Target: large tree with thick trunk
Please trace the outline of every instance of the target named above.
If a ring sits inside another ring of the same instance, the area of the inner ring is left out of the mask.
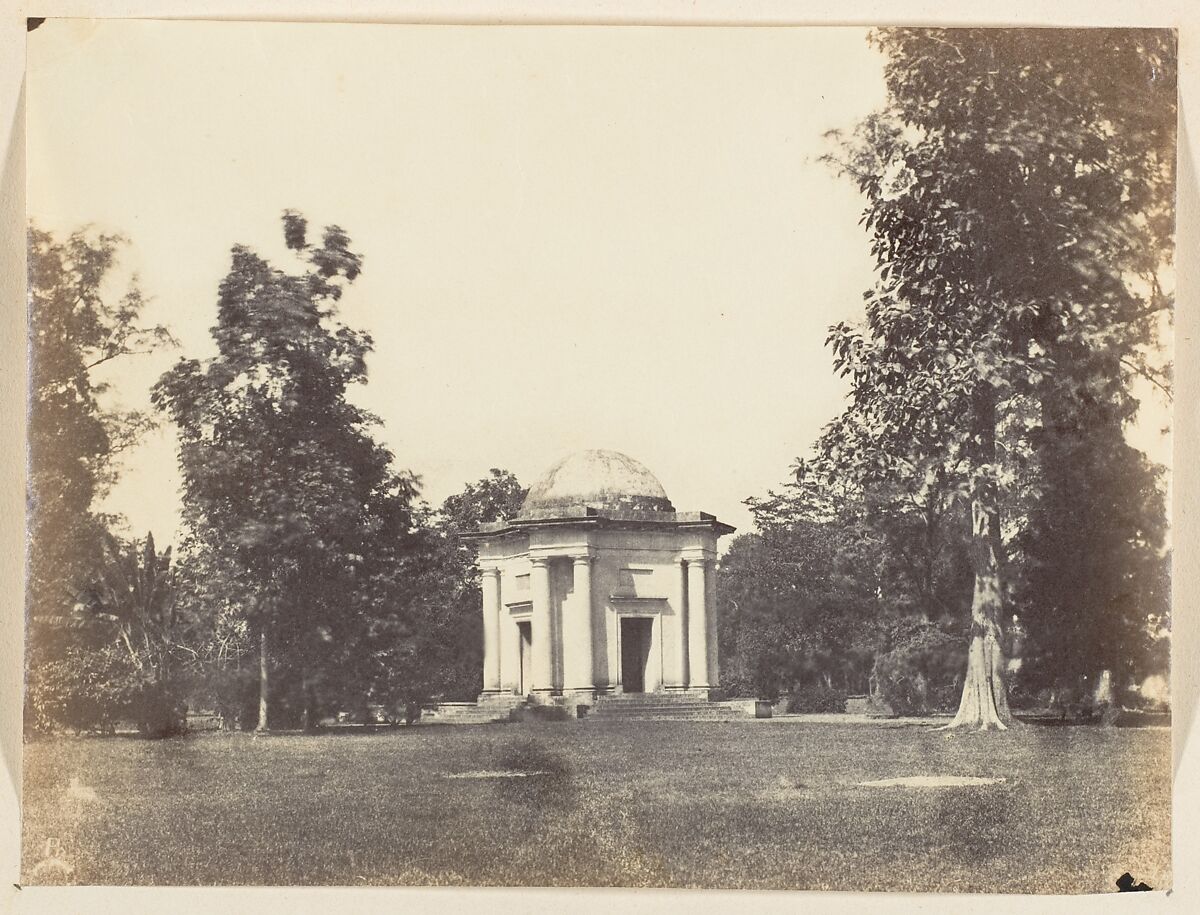
[[[346,399],[348,386],[365,382],[370,337],[339,322],[338,305],[344,289],[357,278],[362,265],[344,232],[334,225],[325,229],[320,244],[309,242],[305,220],[294,212],[284,214],[284,237],[296,261],[291,271],[278,269],[244,246],[233,248],[231,268],[220,288],[214,336],[218,355],[205,361],[181,360],[155,387],[154,400],[178,426],[184,519],[189,540],[240,605],[258,652],[259,692],[258,729],[269,728],[273,683],[281,674],[303,725],[315,724],[317,688],[335,689],[379,604],[386,601],[398,558],[412,532],[412,503],[417,491],[416,477],[392,469],[392,455],[371,437],[375,418]]]
[[[1172,254],[1175,115],[1175,38],[1170,31],[1094,30],[883,29],[871,36],[886,58],[887,103],[844,140],[830,160],[855,179],[866,199],[865,218],[878,278],[865,297],[866,326],[839,325],[830,332],[836,367],[851,380],[850,407],[819,440],[816,459],[801,463],[800,473],[848,474],[860,480],[901,478],[921,488],[925,472],[950,482],[970,509],[974,585],[969,659],[961,705],[951,726],[1002,729],[1010,723],[1004,678],[1003,631],[1005,594],[1002,507],[1015,482],[1034,462],[1047,416],[1040,399],[1050,378],[1055,392],[1094,384],[1089,355],[1102,351],[1115,357],[1117,390],[1125,391],[1136,374],[1162,382],[1153,351],[1155,322],[1173,303],[1161,279]]]

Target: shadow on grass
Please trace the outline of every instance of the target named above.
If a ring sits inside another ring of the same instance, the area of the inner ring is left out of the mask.
[[[577,798],[574,768],[566,756],[549,748],[542,742],[534,738],[525,738],[500,747],[497,752],[495,768],[503,771],[525,773],[526,776],[499,780],[495,787],[501,796],[510,801],[541,808],[565,809],[574,805]]]
[[[1171,727],[1172,717],[1169,712],[1161,713],[1123,712],[1108,726],[1098,717],[1087,719],[1064,717],[1056,715],[1018,715],[1018,721],[1032,726],[1049,728],[1068,727],[1102,728],[1107,726],[1123,728]]]

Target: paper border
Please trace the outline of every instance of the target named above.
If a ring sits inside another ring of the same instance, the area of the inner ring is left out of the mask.
[[[1200,897],[1195,863],[1200,857],[1195,827],[1200,804],[1200,755],[1194,735],[1200,680],[1200,628],[1189,610],[1198,591],[1197,514],[1198,371],[1195,362],[1200,316],[1196,293],[1200,279],[1200,192],[1197,188],[1198,156],[1190,141],[1200,104],[1200,5],[1183,2],[1132,3],[1115,0],[1071,0],[1042,4],[995,0],[987,4],[894,0],[886,2],[759,0],[755,2],[620,0],[461,0],[455,3],[315,0],[131,0],[109,2],[50,0],[5,5],[0,27],[0,118],[5,162],[0,177],[0,355],[0,561],[4,613],[0,614],[0,751],[5,756],[0,784],[0,897],[14,912],[203,911],[214,909],[299,913],[327,911],[331,905],[350,905],[357,911],[421,911],[481,907],[496,911],[655,911],[682,906],[714,912],[746,907],[779,912],[809,903],[834,912],[866,907],[883,912],[949,908],[963,912],[1095,911],[1122,904],[1128,910],[1193,909]],[[1174,723],[1174,890],[1168,894],[1049,897],[636,890],[424,889],[283,889],[16,888],[19,863],[18,794],[8,772],[19,772],[22,617],[24,472],[24,107],[25,16],[447,23],[758,25],[905,25],[1171,26],[1180,28],[1180,156],[1174,482],[1172,516],[1175,551],[1172,680]]]

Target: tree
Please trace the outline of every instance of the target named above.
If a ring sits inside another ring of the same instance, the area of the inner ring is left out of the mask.
[[[369,620],[354,672],[346,672],[367,701],[388,711],[402,711],[409,720],[415,718],[422,703],[437,699],[463,700],[476,698],[482,687],[481,591],[474,547],[461,538],[462,533],[476,530],[480,524],[513,517],[521,508],[526,492],[510,472],[492,468],[488,476],[446,499],[438,512],[419,512],[414,523],[415,533],[385,590],[387,597],[372,604],[377,611]]]
[[[460,698],[474,698],[482,688],[482,630],[480,616],[482,594],[476,547],[462,538],[462,534],[475,531],[483,524],[514,518],[519,511],[528,491],[510,471],[492,468],[487,476],[445,499],[432,522],[430,577],[426,594],[437,595],[434,601],[423,600],[419,618],[423,621],[424,654],[432,661],[432,683],[435,693]]]
[[[319,689],[333,690],[352,657],[363,630],[413,533],[412,502],[419,486],[415,475],[392,470],[392,454],[370,437],[376,418],[347,400],[348,386],[366,382],[370,337],[339,322],[337,309],[344,289],[358,277],[362,265],[342,228],[327,226],[319,245],[308,242],[306,221],[292,210],[283,216],[284,241],[298,262],[296,273],[277,269],[245,246],[234,246],[230,271],[220,286],[214,338],[219,353],[205,362],[185,358],[164,375],[154,389],[154,403],[171,416],[179,431],[185,526],[221,578],[235,591],[259,652],[258,729],[268,729],[272,706],[293,711],[304,725],[316,724]],[[272,691],[273,676],[284,689]]]
[[[885,601],[882,578],[887,572],[882,540],[867,522],[860,501],[840,499],[793,486],[782,492],[749,501],[759,533],[739,536],[731,544],[719,567],[719,588],[723,681],[733,691],[773,699],[802,687],[821,687],[828,691],[855,692],[865,687],[882,621],[898,607]],[[887,589],[887,597],[896,600],[895,589]]]
[[[1110,352],[1120,369],[1112,380],[1124,389],[1134,372],[1162,382],[1150,356],[1154,321],[1172,302],[1159,280],[1170,251],[1174,178],[1175,40],[1168,31],[941,30],[884,28],[871,36],[886,56],[887,104],[862,124],[834,161],[855,180],[866,199],[864,218],[877,266],[877,283],[866,294],[866,329],[837,325],[830,334],[836,368],[851,379],[850,407],[818,441],[816,460],[801,463],[800,473],[845,474],[873,481],[930,467],[969,504],[974,585],[967,672],[955,727],[1004,728],[1011,722],[1004,679],[1002,502],[1028,451],[1021,448],[1045,417],[1026,422],[1047,377],[1060,388],[1084,383],[1065,354]]]
[[[83,673],[89,668],[111,669],[110,661],[86,655],[104,650],[104,643],[83,630],[76,610],[81,590],[102,563],[109,519],[97,513],[96,504],[116,478],[118,453],[136,441],[151,422],[144,414],[117,409],[107,400],[108,386],[95,376],[100,366],[174,342],[163,326],[143,326],[140,321],[145,300],[134,279],[115,302],[107,291],[123,241],[119,236],[78,230],[62,241],[33,226],[28,237],[30,362],[28,434],[29,464],[27,503],[29,547],[27,584],[26,727],[41,730],[57,720],[53,709],[100,710],[97,702],[74,693],[92,688]],[[71,723],[86,727],[88,714],[73,714]]]
[[[1155,659],[1154,622],[1169,618],[1169,558],[1164,549],[1166,515],[1160,470],[1125,442],[1120,427],[1105,418],[1104,404],[1095,405],[1102,409],[1080,410],[1069,426],[1046,430],[1046,441],[1040,443],[1039,494],[1016,544],[1022,559],[1013,591],[1028,633],[1028,656],[1021,669],[1022,682],[1028,689],[1048,688],[1058,694],[1105,682],[1105,671],[1112,676],[1117,694],[1131,683],[1153,673],[1167,673]]]
[[[181,545],[180,557],[174,568],[174,590],[180,644],[185,650],[189,700],[202,708],[216,711],[230,730],[254,721],[258,711],[258,660],[243,606],[244,595],[236,580],[227,575],[220,557],[213,556],[202,543],[188,536]]]
[[[792,482],[765,497],[748,499],[759,533],[735,538],[720,565],[721,636],[723,680],[728,688],[747,694],[771,697],[800,691],[795,700],[803,704],[810,699],[841,707],[836,696],[868,691],[881,702],[891,702],[890,688],[914,662],[925,668],[920,702],[938,705],[947,678],[930,657],[930,646],[943,644],[945,632],[958,630],[969,609],[962,598],[962,585],[970,570],[951,495],[932,486],[914,494],[895,484],[864,487],[844,477],[819,484]]]
[[[468,483],[461,492],[450,496],[445,499],[438,513],[437,525],[449,535],[455,536],[478,530],[480,525],[513,518],[520,511],[528,491],[511,472],[492,467],[487,476],[474,483]],[[475,549],[467,544],[460,541],[463,557],[470,558],[473,569]]]

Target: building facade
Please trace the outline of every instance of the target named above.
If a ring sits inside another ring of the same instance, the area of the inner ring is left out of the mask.
[[[483,594],[484,694],[522,694],[545,701],[557,695],[584,701],[597,694],[712,690],[719,682],[714,568],[719,538],[735,530],[709,514],[676,512],[658,480],[640,463],[618,452],[594,450],[576,453],[555,464],[530,491],[517,518],[483,526],[472,538],[477,542]]]

